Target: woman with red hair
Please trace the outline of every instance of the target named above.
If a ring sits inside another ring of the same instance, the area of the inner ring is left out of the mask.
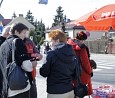
[[[67,39],[67,37],[65,33],[59,30],[54,30],[49,33],[50,45],[50,46],[52,50],[47,52],[47,54],[44,62],[41,68],[40,69],[40,75],[44,77],[47,77],[47,98],[74,98],[74,89],[73,84],[72,82],[74,78],[77,79],[76,66],[78,65],[80,66],[79,60],[76,56],[76,65],[74,60],[75,56],[75,53],[71,45],[70,45],[66,43]]]

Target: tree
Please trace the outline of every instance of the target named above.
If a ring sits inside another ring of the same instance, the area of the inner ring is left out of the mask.
[[[12,18],[12,19],[17,17],[15,12],[14,11]]]
[[[56,15],[54,19],[53,19],[54,21],[53,26],[54,26],[58,25],[59,21],[58,23],[58,17]]]
[[[58,21],[60,24],[63,20],[63,13],[64,9],[63,11],[61,6],[59,6],[57,10],[56,9]]]
[[[24,18],[26,19],[32,24],[35,26],[35,31],[30,31],[30,36],[32,36],[34,42],[38,44],[39,42],[41,45],[42,42],[45,37],[45,32],[44,34],[45,30],[45,25],[42,20],[41,18],[41,21],[38,21],[37,18],[34,22],[34,16],[33,16],[31,11],[29,10],[27,13],[26,17]]]
[[[46,38],[42,37],[39,43],[39,45],[42,45],[45,39]]]
[[[45,37],[44,33],[45,29],[45,25],[42,21],[42,18],[41,21],[36,22],[37,25],[36,28],[37,35],[42,35],[40,36]]]
[[[38,25],[37,18],[34,23],[35,29],[35,31],[37,31],[37,27]]]
[[[52,27],[57,26],[57,25],[61,26],[62,31],[66,33],[65,31],[66,27],[65,29],[65,23],[66,23],[68,19],[67,19],[66,15],[64,15],[63,11],[64,13],[64,11],[61,6],[59,6],[56,11],[57,15],[55,15],[53,21],[54,19],[54,23],[52,23]]]
[[[65,14],[64,16],[64,20],[63,18],[64,22],[67,22],[67,18]]]
[[[26,17],[24,18],[26,19],[32,24],[34,25],[34,16],[33,16],[31,11],[29,10],[27,13]]]
[[[63,14],[64,10],[63,11],[61,6],[59,6],[56,11],[57,15],[55,15],[53,21],[54,19],[54,23],[52,23],[52,27],[57,25],[61,25],[62,23],[66,22],[66,15]]]
[[[37,35],[35,31],[31,30],[29,34],[30,34],[29,37],[32,37],[33,42],[37,45],[38,44],[37,39]]]
[[[65,25],[63,21],[62,24],[61,28],[64,33],[65,31]]]

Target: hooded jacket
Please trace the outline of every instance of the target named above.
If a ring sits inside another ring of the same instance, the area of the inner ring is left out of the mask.
[[[18,66],[21,66],[23,61],[28,60],[29,60],[28,53],[27,55],[26,48],[23,42],[19,37],[15,35],[12,35],[8,37],[5,42],[1,45],[0,50],[0,68],[3,74],[3,79],[2,83],[3,81],[2,85],[3,83],[2,94],[3,98],[6,98],[8,92],[7,89],[8,89],[7,84],[8,84],[7,79],[7,65],[12,62],[12,58],[11,60],[12,57],[12,52],[11,51],[12,47],[11,49],[12,43],[12,42],[15,38],[19,38],[16,40],[15,47],[16,45],[15,54],[15,59]]]
[[[49,51],[46,57],[46,59],[44,63],[40,69],[40,75],[44,76],[42,77],[47,77],[47,92],[51,94],[61,94],[66,93],[73,90],[72,80],[73,80],[75,73],[75,64],[74,62],[75,54],[71,46],[71,45],[65,43],[61,43],[57,45],[56,45],[53,50]],[[80,63],[78,62],[77,62],[78,64]]]
[[[0,96],[2,96],[2,90],[3,86],[2,82],[3,78],[2,70],[0,68],[0,81],[1,79],[0,84]],[[0,47],[1,45],[1,44],[7,39],[2,36],[0,36]]]

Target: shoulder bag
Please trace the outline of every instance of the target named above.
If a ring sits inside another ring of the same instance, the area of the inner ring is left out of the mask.
[[[76,68],[76,72],[77,76],[76,74],[77,78],[77,84],[74,88],[74,92],[75,96],[80,97],[78,98],[82,98],[88,94],[88,89],[87,85],[83,84],[81,80],[80,79],[80,68],[79,67],[81,66],[77,65],[77,59],[75,57]]]
[[[15,56],[15,43],[16,39],[14,39],[12,43],[12,62],[7,65],[8,70],[7,68],[8,72],[7,70],[8,85],[11,90],[20,90],[26,88],[28,84],[27,79],[28,81],[28,77],[26,73],[21,67],[22,66],[19,66],[16,64],[14,54]]]

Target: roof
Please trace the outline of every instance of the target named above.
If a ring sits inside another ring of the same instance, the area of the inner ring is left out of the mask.
[[[84,26],[74,26],[73,29],[85,30]]]
[[[34,26],[27,20],[22,16],[20,16],[15,18],[7,25],[10,25],[14,23],[18,23],[19,22],[24,24],[30,29],[35,29],[35,26]]]
[[[51,28],[50,29],[50,30],[61,29],[61,27],[62,26],[59,25],[55,26]]]
[[[68,28],[70,26],[80,26],[79,22],[81,22],[86,21],[89,17],[89,16],[95,12],[95,11],[96,10],[92,11],[84,15],[77,19],[72,21],[72,22],[67,23]]]
[[[5,26],[13,20],[11,19],[3,19],[2,22],[3,26]]]

